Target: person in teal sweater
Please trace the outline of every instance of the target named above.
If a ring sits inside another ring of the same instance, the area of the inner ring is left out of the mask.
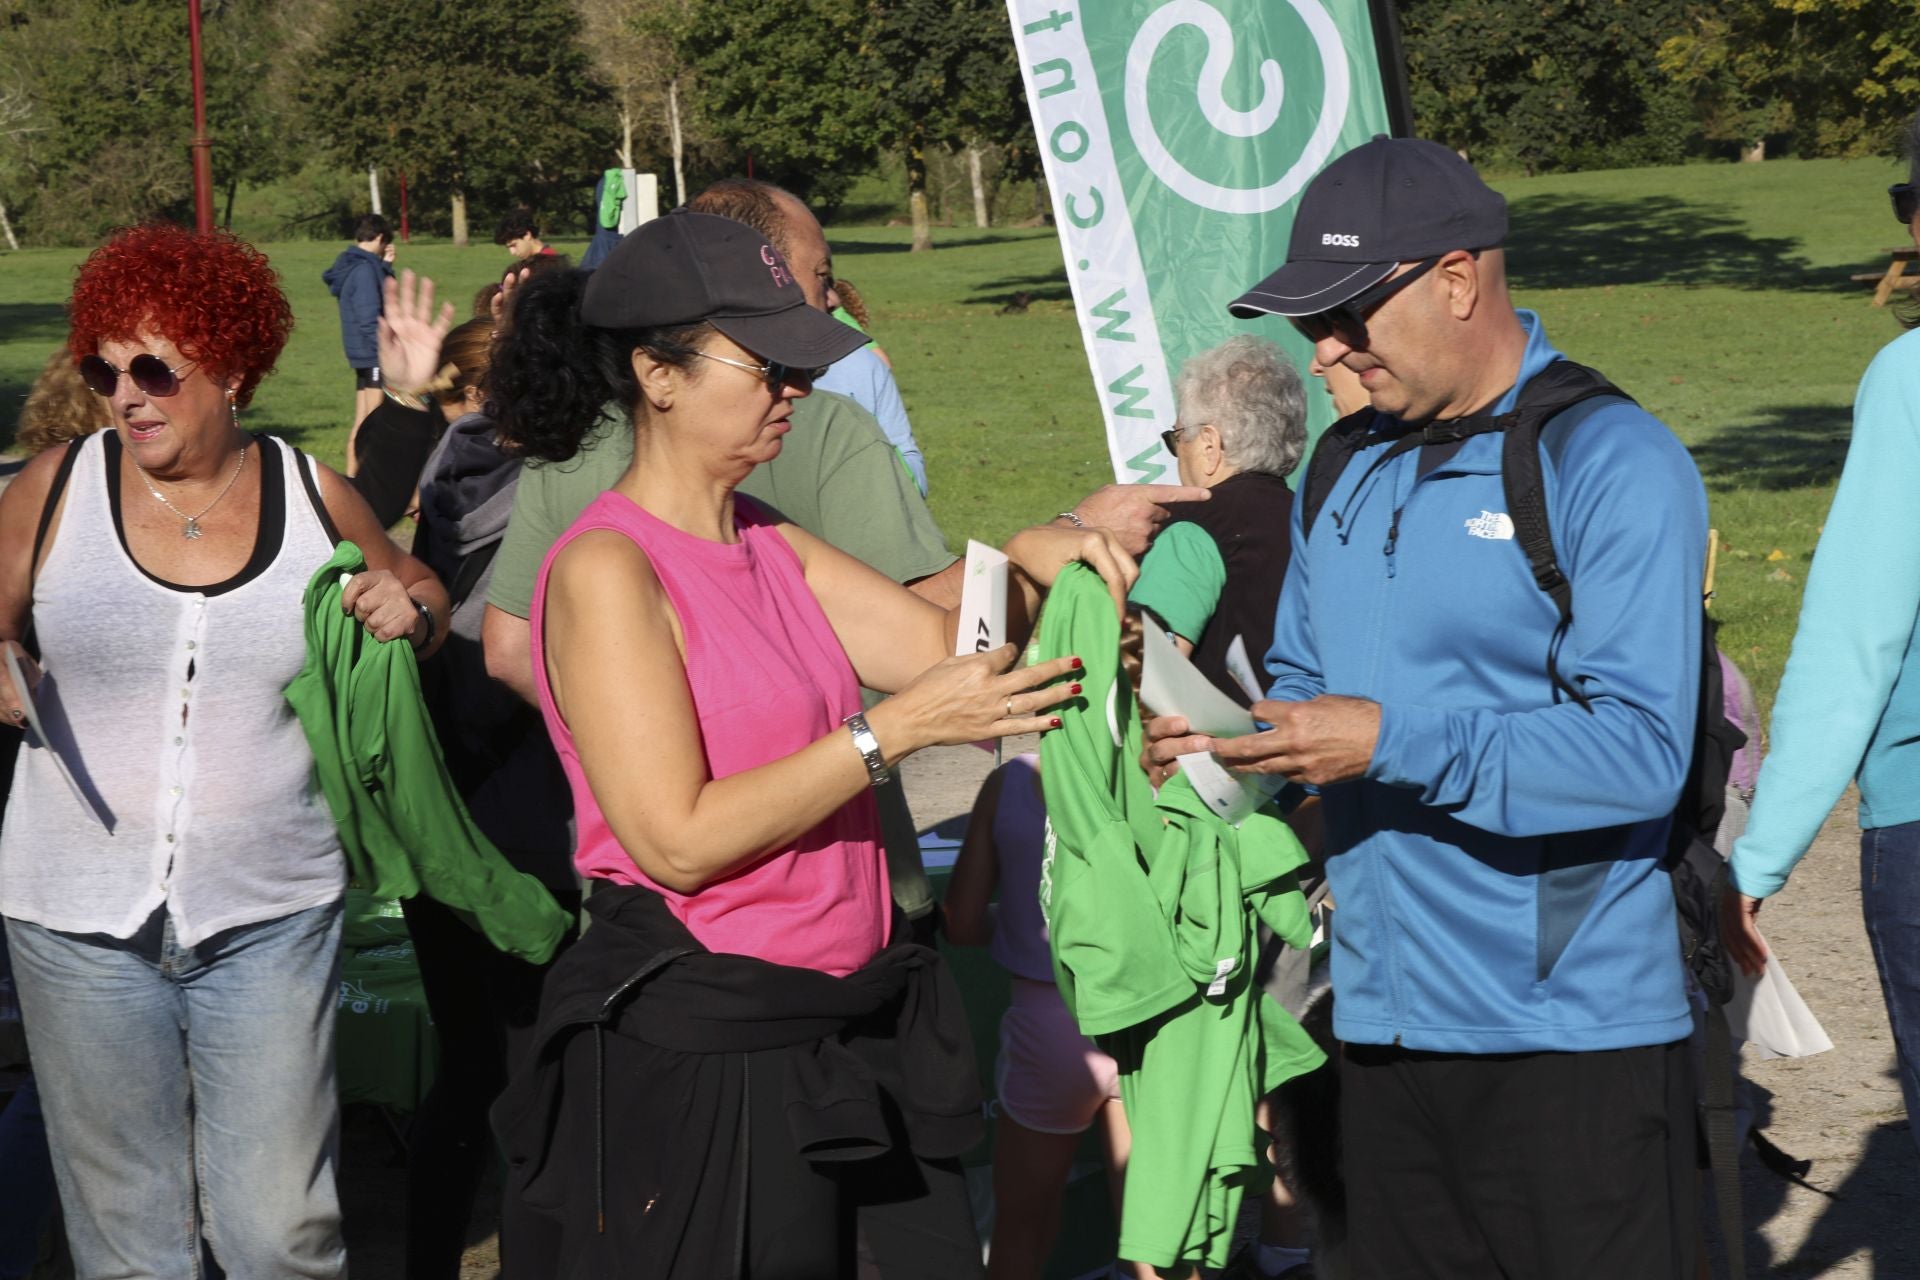
[[[1773,713],[1770,750],[1760,773],[1749,825],[1734,847],[1723,921],[1732,957],[1750,974],[1763,968],[1767,953],[1756,922],[1764,900],[1781,889],[1851,780],[1859,782],[1863,912],[1896,1041],[1899,1076],[1908,1114],[1920,1116],[1920,648],[1916,644],[1916,618],[1920,616],[1920,508],[1913,495],[1920,478],[1920,332],[1908,332],[1881,349],[1857,389],[1849,454],[1811,566],[1795,638]],[[1895,215],[1920,245],[1920,118],[1918,113],[1906,128],[1910,180],[1890,188]],[[1902,317],[1909,329],[1920,328],[1920,315]]]

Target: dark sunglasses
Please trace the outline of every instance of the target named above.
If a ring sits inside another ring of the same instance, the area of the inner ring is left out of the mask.
[[[1310,341],[1316,343],[1330,337],[1338,339],[1342,344],[1355,349],[1365,349],[1367,342],[1366,318],[1393,296],[1433,269],[1441,259],[1433,257],[1421,261],[1413,269],[1379,282],[1337,306],[1314,314],[1289,318],[1293,326]]]
[[[1177,424],[1159,434],[1166,450],[1170,454],[1177,454],[1177,446],[1182,438],[1183,428]]]
[[[1896,220],[1905,225],[1911,224],[1917,211],[1920,211],[1920,194],[1912,184],[1903,182],[1889,185],[1888,192]]]
[[[87,387],[98,395],[109,397],[113,395],[123,372],[130,376],[136,387],[149,396],[168,397],[177,393],[180,387],[179,373],[198,362],[189,361],[171,369],[157,356],[144,353],[133,358],[124,372],[99,355],[85,356],[78,363],[78,370]]]

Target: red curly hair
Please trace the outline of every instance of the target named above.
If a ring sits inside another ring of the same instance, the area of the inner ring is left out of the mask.
[[[81,265],[68,307],[71,325],[69,348],[75,360],[97,353],[101,341],[134,341],[143,330],[165,337],[218,381],[238,376],[237,403],[246,405],[259,381],[271,371],[290,334],[294,317],[266,256],[225,230],[201,235],[174,224],[154,223],[117,230]]]

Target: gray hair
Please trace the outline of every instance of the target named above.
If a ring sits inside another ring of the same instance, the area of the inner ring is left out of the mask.
[[[1238,471],[1264,472],[1284,477],[1296,467],[1306,447],[1306,401],[1301,375],[1276,343],[1251,335],[1240,335],[1188,359],[1180,369],[1175,388],[1182,439],[1190,439],[1196,427],[1212,424],[1218,430],[1226,459]]]

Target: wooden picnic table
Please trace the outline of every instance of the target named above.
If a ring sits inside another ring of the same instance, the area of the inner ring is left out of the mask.
[[[1920,249],[1910,243],[1885,250],[1891,260],[1884,272],[1871,272],[1855,274],[1851,277],[1854,283],[1873,283],[1876,287],[1872,302],[1875,307],[1884,307],[1895,289],[1911,290],[1920,286],[1920,274],[1906,277],[1905,272],[1908,263],[1920,260]]]

